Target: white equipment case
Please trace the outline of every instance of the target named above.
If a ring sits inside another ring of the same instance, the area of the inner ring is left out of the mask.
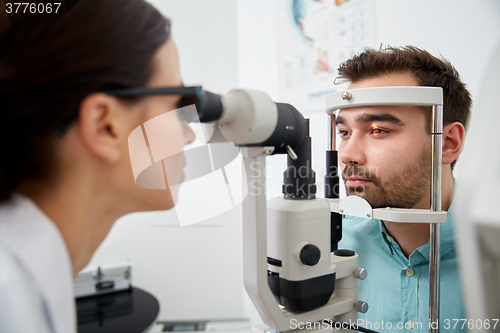
[[[105,249],[100,249],[98,255],[93,257],[89,264],[79,273],[74,281],[74,290],[76,298],[86,297],[121,291],[128,290],[132,287],[132,262],[124,259],[117,255]]]

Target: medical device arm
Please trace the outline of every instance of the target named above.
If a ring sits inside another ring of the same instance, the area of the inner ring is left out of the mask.
[[[316,199],[315,173],[311,168],[311,139],[309,135],[309,124],[296,109],[287,104],[275,103],[264,93],[252,90],[238,89],[221,96],[223,111],[213,111],[221,115],[217,120],[205,125],[204,131],[207,136],[207,142],[231,141],[241,148],[244,164],[244,173],[247,183],[248,194],[243,203],[243,268],[245,288],[266,325],[281,332],[289,332],[295,329],[292,323],[320,323],[325,319],[332,319],[337,322],[356,322],[358,311],[367,311],[367,303],[357,302],[358,285],[357,280],[366,276],[358,273],[358,256],[352,251],[344,252],[337,255],[331,253],[331,219],[330,204],[327,199]],[[266,200],[266,180],[265,176],[266,156],[279,153],[288,153],[288,167],[284,174],[283,197]]]

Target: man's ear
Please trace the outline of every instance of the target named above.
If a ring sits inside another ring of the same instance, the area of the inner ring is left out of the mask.
[[[463,125],[459,122],[454,122],[443,127],[443,158],[442,163],[445,165],[451,164],[455,160],[458,158],[462,151],[464,145],[465,133],[465,129]]]
[[[86,147],[98,158],[108,163],[115,163],[120,159],[122,152],[122,142],[126,137],[125,129],[120,118],[120,112],[123,107],[114,97],[101,93],[94,93],[86,97],[80,105],[79,121],[77,126],[83,142]]]

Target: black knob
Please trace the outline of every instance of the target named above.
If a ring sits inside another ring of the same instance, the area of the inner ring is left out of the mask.
[[[316,246],[311,244],[306,244],[301,250],[300,254],[300,258],[301,262],[305,265],[313,266],[317,264],[319,262],[321,255],[320,249]]]
[[[334,255],[339,256],[345,257],[354,256],[355,254],[355,252],[351,250],[345,249],[339,249],[334,251]]]

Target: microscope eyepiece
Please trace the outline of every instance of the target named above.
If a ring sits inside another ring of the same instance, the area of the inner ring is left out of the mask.
[[[292,150],[297,149],[308,135],[308,126],[302,114],[290,104],[276,103],[264,92],[248,89],[235,89],[225,94],[221,95],[202,90],[200,86],[198,90],[189,96],[184,96],[179,103],[179,117],[183,120],[190,122],[209,123],[203,125],[206,142],[232,142],[241,147],[274,147],[273,154],[285,154]]]
[[[205,123],[215,121],[221,118],[223,110],[223,103],[220,95],[215,94],[207,91],[203,91],[200,86],[194,95],[182,96],[177,106],[180,109],[178,113],[180,119],[189,122],[196,122]],[[192,105],[196,105],[196,111],[191,108],[183,108]]]
[[[200,122],[204,123],[213,121],[218,120],[222,116],[223,108],[223,103],[220,95],[215,94],[204,90],[204,95],[202,100],[200,104],[200,108],[198,111]]]

